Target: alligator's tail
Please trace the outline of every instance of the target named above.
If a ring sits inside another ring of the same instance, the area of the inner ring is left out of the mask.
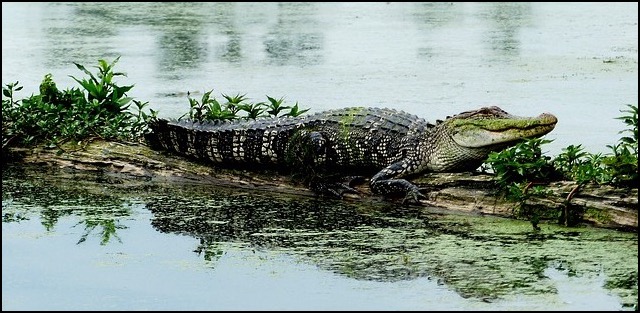
[[[152,149],[157,150],[164,150],[162,143],[163,134],[166,134],[168,131],[168,123],[169,121],[165,119],[154,118],[149,121],[148,125],[151,132],[145,134],[145,139],[147,143]]]

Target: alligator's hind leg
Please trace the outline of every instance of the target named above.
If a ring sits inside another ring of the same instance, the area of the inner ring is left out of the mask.
[[[345,192],[357,193],[359,192],[350,186],[351,180],[345,183],[335,181],[336,174],[330,172],[331,165],[334,164],[333,157],[335,154],[325,136],[321,132],[301,130],[294,135],[287,150],[287,163],[291,165],[293,171],[303,175],[306,185],[318,195],[336,198],[341,198]]]
[[[427,199],[420,191],[419,187],[404,179],[393,178],[401,175],[407,171],[408,166],[403,160],[390,165],[382,170],[372,177],[370,184],[373,192],[377,194],[381,194],[386,196],[395,195],[404,195],[403,203],[410,199],[419,204],[419,199]]]

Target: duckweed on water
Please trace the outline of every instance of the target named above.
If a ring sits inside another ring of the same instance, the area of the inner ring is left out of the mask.
[[[101,244],[108,244],[110,238],[116,238],[122,219],[132,218],[131,203],[143,203],[152,214],[151,223],[158,232],[180,234],[197,238],[200,243],[194,251],[212,268],[229,246],[292,255],[301,262],[354,279],[392,282],[426,277],[437,280],[467,298],[496,299],[516,295],[554,295],[559,292],[557,283],[550,271],[558,271],[571,277],[602,278],[607,289],[619,296],[626,307],[637,305],[637,234],[586,227],[579,228],[540,223],[541,231],[533,231],[529,223],[525,221],[463,215],[442,215],[420,208],[401,208],[387,204],[356,205],[344,202],[322,202],[307,198],[287,198],[253,192],[249,193],[208,186],[178,186],[138,183],[134,189],[125,180],[110,184],[92,183],[79,187],[69,180],[58,180],[53,184],[51,173],[21,181],[3,175],[3,223],[13,223],[39,216],[50,223],[56,224],[45,212],[54,212],[56,216],[73,215],[88,221],[99,221],[104,233],[112,232],[110,237],[102,237]]]

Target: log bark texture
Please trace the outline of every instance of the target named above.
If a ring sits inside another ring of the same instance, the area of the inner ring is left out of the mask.
[[[36,164],[82,171],[99,171],[107,174],[170,182],[189,182],[237,187],[304,196],[316,196],[310,190],[286,176],[273,171],[261,171],[221,168],[153,150],[144,144],[94,141],[82,147],[64,146],[61,154],[59,149],[36,148],[32,149],[12,148],[8,151],[11,159],[28,164]],[[638,222],[638,189],[596,185],[581,186],[569,202],[566,198],[578,184],[570,181],[560,181],[548,184],[549,196],[527,200],[524,205],[534,210],[576,212],[581,222],[585,222],[596,226],[637,232]],[[469,173],[429,173],[411,180],[420,187],[425,188],[424,193],[428,199],[421,201],[420,205],[444,210],[509,217],[514,217],[514,210],[519,204],[508,200],[498,193],[491,174]],[[359,194],[345,194],[345,201],[392,201],[372,194],[366,182],[355,187]]]

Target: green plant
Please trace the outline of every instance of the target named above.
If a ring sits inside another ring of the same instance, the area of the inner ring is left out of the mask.
[[[514,146],[498,152],[491,152],[485,162],[495,173],[495,178],[499,186],[505,188],[513,183],[532,182],[540,183],[547,182],[558,176],[550,161],[551,157],[542,154],[541,146],[552,141],[538,138],[534,138],[520,142]]]
[[[297,101],[296,104],[292,107],[291,107],[289,112],[284,115],[286,116],[296,117],[308,111],[309,109],[300,110]]]
[[[16,130],[14,125],[15,123],[14,121],[17,115],[16,108],[20,104],[14,100],[14,93],[23,89],[23,87],[19,86],[19,82],[17,81],[15,82],[6,84],[3,88],[2,111],[2,151],[4,152],[6,147],[15,139],[18,138],[19,134]]]
[[[607,182],[613,185],[624,186],[638,186],[638,159],[637,148],[634,153],[633,148],[623,142],[616,144],[606,146],[612,149],[613,154],[603,157],[601,161],[608,176]]]
[[[118,86],[112,78],[125,75],[112,70],[118,59],[110,64],[103,60],[99,60],[98,73],[94,75],[83,66],[76,63],[75,65],[90,77],[81,79],[71,77],[80,84],[83,89],[73,88],[62,91],[58,90],[51,74],[46,74],[39,88],[40,94],[17,100],[14,93],[22,89],[18,82],[7,84],[3,87],[3,98],[2,103],[3,125],[2,135],[3,153],[8,146],[30,146],[42,143],[50,147],[58,146],[67,141],[74,141],[79,144],[98,138],[109,140],[140,140],[148,130],[147,123],[158,114],[150,108],[149,113],[144,112],[149,102],[139,102],[125,95],[133,86]],[[134,103],[136,112],[129,110],[130,103]]]
[[[233,114],[237,114],[240,109],[240,105],[246,100],[245,95],[241,95],[237,94],[237,95],[232,97],[224,94],[221,95],[228,101],[225,105],[226,105]]]
[[[285,98],[281,98],[277,100],[274,98],[267,96],[267,98],[269,102],[267,113],[275,117],[276,116],[282,111],[282,110],[290,108],[287,106],[283,106],[282,104]]]
[[[222,95],[227,101],[223,103],[211,96],[212,90],[204,93],[200,101],[191,98],[188,92],[188,97],[190,108],[188,112],[182,115],[179,119],[187,117],[191,120],[201,122],[219,120],[248,119],[254,119],[267,116],[276,117],[281,113],[286,112],[281,116],[287,116],[296,117],[308,111],[310,109],[300,109],[297,101],[294,107],[283,106],[284,98],[277,99],[267,96],[270,104],[262,102],[254,103],[248,102],[245,95],[230,96],[223,94]]]
[[[592,182],[600,184],[605,184],[611,181],[610,173],[606,169],[603,164],[603,160],[604,158],[601,153],[595,154],[590,154],[588,153],[582,161],[574,167],[572,169],[568,176],[579,184],[582,185],[589,182]]]
[[[618,133],[630,133],[630,136],[624,136],[620,138],[617,144],[607,145],[611,150],[613,154],[605,156],[602,160],[606,170],[611,177],[609,183],[622,186],[638,186],[638,107],[633,105],[627,104],[628,109],[619,111],[626,114],[616,118],[623,121],[628,127]]]
[[[260,103],[256,103],[240,104],[236,105],[243,111],[247,113],[247,118],[254,119],[259,118],[257,117],[263,116],[263,114],[266,110],[266,104],[261,102]]]
[[[204,93],[199,103],[197,100],[190,97],[190,93],[188,93],[188,99],[190,104],[190,108],[188,112],[182,115],[179,119],[181,119],[188,115],[189,119],[200,122],[215,120],[219,120],[232,119],[236,118],[236,112],[229,109],[229,106],[220,104],[216,99],[211,97],[212,90]]]
[[[618,133],[622,134],[627,132],[631,133],[631,137],[624,136],[619,140],[623,146],[627,146],[634,151],[637,156],[638,142],[638,107],[630,104],[626,104],[629,109],[624,110],[620,110],[621,113],[626,113],[628,114],[615,118],[623,121],[629,128],[623,130]]]
[[[543,213],[541,207],[530,203],[530,199],[547,197],[550,192],[543,185],[559,177],[559,173],[554,167],[550,157],[543,155],[541,146],[552,141],[538,137],[520,142],[514,146],[498,152],[492,152],[485,162],[494,172],[499,191],[505,194],[505,198],[516,203],[513,212],[515,216],[528,219],[536,230],[539,230],[538,223],[542,217],[550,217]]]
[[[84,66],[74,62],[77,68],[90,76],[88,78],[78,79],[72,76],[69,76],[79,83],[85,89],[88,103],[98,103],[94,106],[98,106],[112,113],[118,113],[122,112],[128,108],[128,104],[132,101],[132,98],[126,97],[126,93],[132,89],[134,85],[122,86],[116,85],[113,81],[114,76],[126,76],[126,74],[121,72],[114,72],[113,68],[119,60],[119,56],[110,64],[103,60],[99,60],[98,72],[96,76],[84,67]]]
[[[552,160],[554,167],[562,174],[563,178],[568,179],[573,179],[573,175],[576,168],[580,166],[585,163],[585,158],[589,155],[583,148],[581,144],[577,145],[570,145],[562,149],[562,153]]]
[[[611,154],[591,154],[584,151],[580,145],[577,146],[571,145],[563,149],[563,153],[559,154],[553,161],[555,167],[562,175],[566,179],[574,180],[580,185],[587,183],[607,184],[621,186],[636,186],[638,182],[638,155],[637,118],[638,108],[630,105],[626,105],[630,108],[622,111],[625,115],[615,118],[622,120],[629,127],[618,133],[630,133],[630,136],[624,136],[619,139],[618,143],[606,146],[611,150]]]

